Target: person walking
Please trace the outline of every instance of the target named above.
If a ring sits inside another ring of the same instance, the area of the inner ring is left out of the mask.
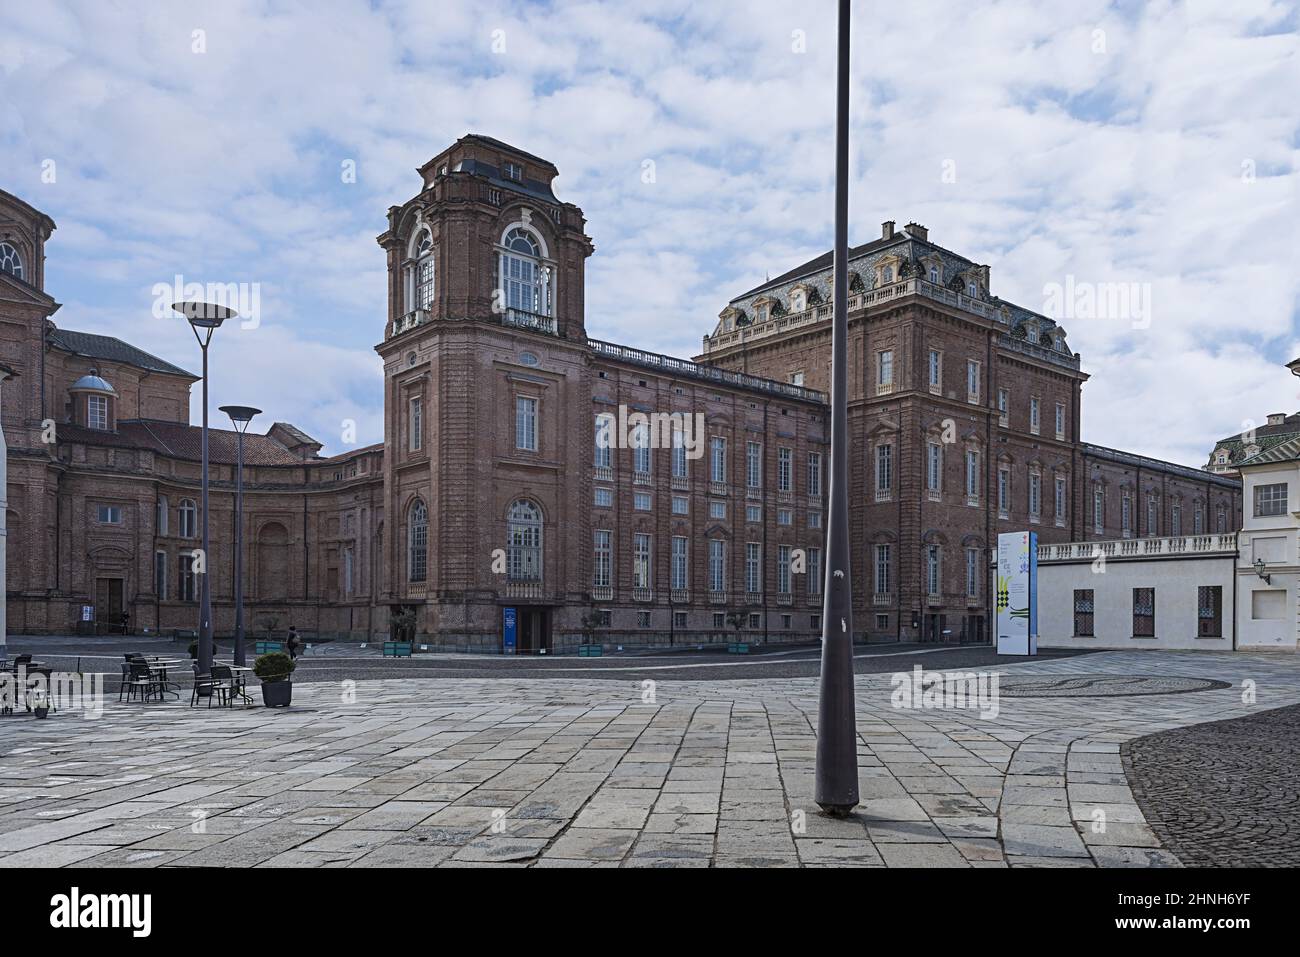
[[[299,656],[302,643],[300,636],[293,625],[289,626],[287,640],[287,646],[291,659],[295,660]]]

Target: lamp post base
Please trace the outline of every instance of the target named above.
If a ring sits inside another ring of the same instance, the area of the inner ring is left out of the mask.
[[[823,813],[830,817],[841,818],[849,817],[852,813],[856,806],[855,804],[820,804]]]

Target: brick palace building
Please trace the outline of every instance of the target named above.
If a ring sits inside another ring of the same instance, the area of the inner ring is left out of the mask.
[[[268,617],[326,637],[387,636],[394,613],[414,611],[418,638],[434,647],[500,650],[506,609],[513,609],[520,651],[569,649],[594,628],[605,643],[700,643],[729,635],[728,613],[740,613],[748,640],[812,639],[819,631],[827,465],[831,256],[821,256],[730,301],[693,362],[587,337],[583,269],[594,249],[580,208],[553,195],[554,165],[488,137],[467,135],[419,169],[419,193],[390,211],[379,241],[388,261],[388,317],[378,349],[384,363],[385,442],[323,458],[320,443],[287,422],[245,438],[245,617],[253,631]],[[1044,543],[1236,530],[1241,523],[1238,480],[1081,442],[1081,362],[1054,321],[991,294],[989,269],[931,242],[924,226],[884,223],[880,238],[850,251],[850,414],[855,632],[867,640],[986,639],[989,619],[988,551],[1000,531],[1035,529]],[[58,328],[43,279],[45,248],[55,223],[16,197],[0,191],[0,361],[20,374],[4,383],[3,426],[9,442],[8,622],[11,633],[70,632],[88,605],[106,627],[127,614],[133,630],[195,628],[198,590],[190,564],[199,533],[199,429],[188,424],[193,374],[112,337]],[[213,615],[218,635],[231,631],[235,433],[214,428],[211,441]],[[668,448],[600,447],[598,416],[623,412],[703,414],[701,457]]]

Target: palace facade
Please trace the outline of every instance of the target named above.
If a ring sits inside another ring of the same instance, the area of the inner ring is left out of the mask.
[[[585,324],[584,263],[594,250],[581,209],[554,196],[552,163],[487,137],[467,135],[419,169],[419,192],[390,211],[379,241],[389,268],[387,319],[378,351],[384,362],[385,442],[331,457],[297,427],[280,421],[245,443],[245,590],[250,628],[295,626],[326,637],[384,637],[397,619],[431,647],[500,651],[509,632],[518,651],[563,650],[588,640],[614,644],[693,644],[729,638],[736,620],[747,640],[809,640],[819,634],[829,447],[830,255],[813,260],[731,301],[693,362],[588,337]],[[880,238],[850,251],[850,410],[855,634],[870,640],[983,640],[990,617],[988,553],[999,532],[1033,528],[1045,542],[1235,531],[1242,513],[1239,480],[1081,442],[1081,364],[1052,320],[990,294],[990,270],[931,242],[923,226],[883,224]],[[12,633],[69,632],[86,613],[110,628],[126,614],[133,630],[194,628],[197,590],[190,564],[199,533],[199,428],[187,424],[193,374],[112,337],[60,329],[43,280],[44,250],[54,222],[16,197],[0,192],[0,361],[20,374],[4,382],[3,425],[9,441],[9,625]],[[231,630],[235,433],[212,431],[212,588],[217,633]],[[699,447],[648,446],[634,428],[630,448],[600,442],[602,416],[703,415]]]

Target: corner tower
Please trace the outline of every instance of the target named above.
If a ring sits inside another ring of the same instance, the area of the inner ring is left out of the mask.
[[[549,647],[551,631],[576,627],[567,620],[590,582],[589,530],[559,518],[579,514],[591,495],[591,360],[584,326],[584,267],[593,249],[580,208],[557,200],[551,186],[559,171],[544,159],[488,137],[469,134],[419,168],[421,191],[407,202],[389,209],[388,228],[377,240],[388,256],[388,311],[384,340],[377,348],[385,364],[385,505],[383,597],[401,623],[441,643],[499,650],[506,608],[518,624],[520,649]]]

